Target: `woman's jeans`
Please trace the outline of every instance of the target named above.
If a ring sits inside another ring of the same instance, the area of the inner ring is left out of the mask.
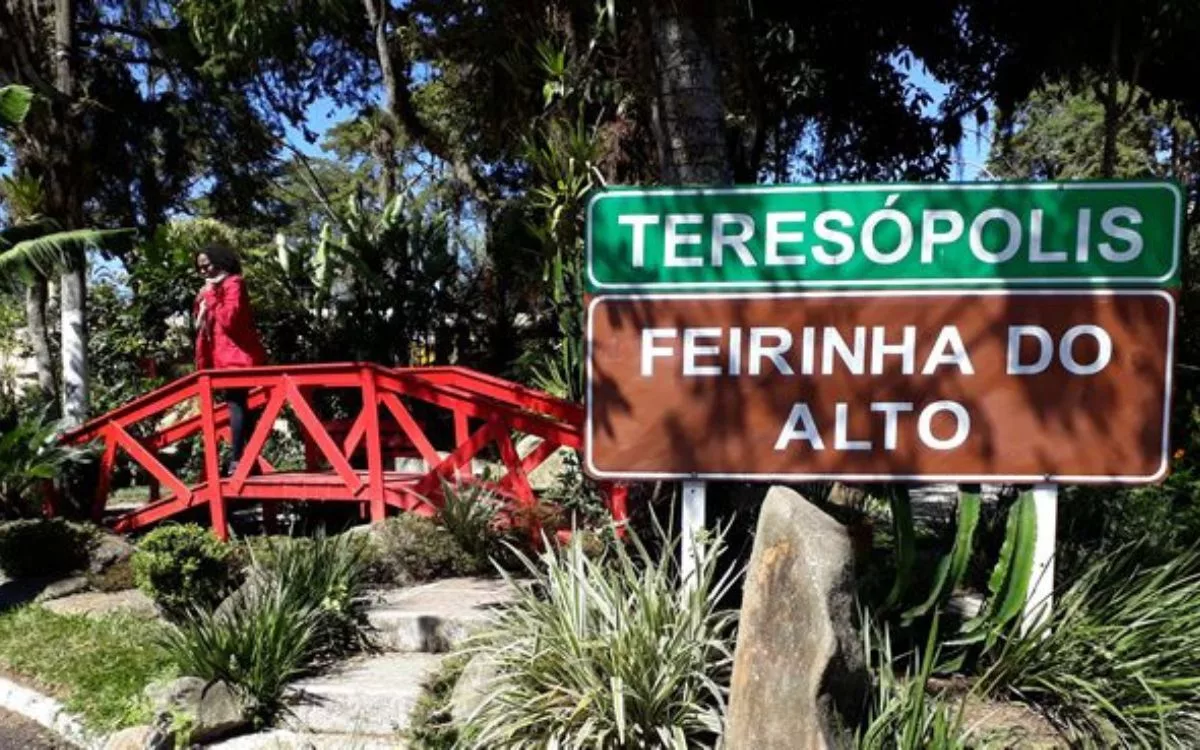
[[[230,389],[225,392],[225,398],[228,409],[231,434],[232,461],[228,471],[229,475],[234,473],[243,455],[248,436],[252,434],[257,424],[257,414],[249,410],[247,403],[249,389]]]

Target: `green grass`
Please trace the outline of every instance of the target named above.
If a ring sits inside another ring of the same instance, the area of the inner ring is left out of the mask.
[[[411,711],[406,738],[413,750],[452,750],[459,742],[458,732],[452,721],[450,702],[457,683],[469,662],[469,655],[459,653],[449,656],[424,680],[422,693]]]
[[[0,667],[19,678],[24,677],[63,699],[68,709],[81,715],[91,729],[106,731],[150,721],[150,710],[142,695],[145,685],[156,679],[174,674],[172,662],[162,648],[155,645],[162,628],[155,622],[124,615],[93,619],[81,616],[55,614],[36,605],[0,614]]]

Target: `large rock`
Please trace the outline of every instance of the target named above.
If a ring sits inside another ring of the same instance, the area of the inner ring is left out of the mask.
[[[89,572],[94,575],[102,574],[111,567],[118,564],[127,562],[133,555],[136,549],[134,545],[122,536],[107,533],[102,534],[90,553]]]
[[[142,618],[149,619],[157,617],[157,609],[153,601],[139,590],[133,589],[117,592],[85,592],[56,599],[43,603],[45,608],[58,614],[75,615],[84,615],[94,618],[100,618],[115,614],[127,614]]]
[[[108,736],[103,746],[104,750],[174,750],[174,741],[154,727],[149,725],[141,725],[127,728]]]
[[[166,719],[166,723],[176,726],[183,725],[188,728],[188,739],[192,742],[205,742],[227,736],[249,726],[254,704],[231,686],[223,682],[211,682],[195,677],[183,677],[170,682],[150,684],[145,691],[158,721]]]
[[[47,585],[35,598],[35,603],[43,603],[56,600],[86,591],[90,587],[87,578],[80,576],[74,576],[57,580]]]
[[[856,723],[864,707],[869,683],[860,640],[854,626],[853,543],[845,528],[791,489],[772,486],[762,508],[745,587],[733,670],[727,745],[732,750],[825,750],[834,746],[835,713],[847,724]]]
[[[484,653],[479,653],[471,658],[458,680],[452,693],[450,703],[452,723],[460,726],[480,707],[498,674],[497,667],[493,659]]]

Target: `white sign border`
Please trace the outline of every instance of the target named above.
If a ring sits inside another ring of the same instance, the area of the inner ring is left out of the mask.
[[[596,480],[714,480],[778,482],[819,481],[886,482],[894,481],[976,483],[1138,484],[1157,483],[1167,476],[1170,457],[1170,417],[1173,399],[1173,377],[1177,308],[1175,297],[1165,290],[1135,289],[1024,289],[940,290],[900,290],[714,294],[613,294],[594,297],[588,305],[586,338],[586,407],[584,437],[584,454],[587,473]],[[991,474],[920,474],[914,475],[835,473],[724,473],[622,472],[602,471],[595,466],[593,451],[594,420],[593,415],[593,321],[596,309],[602,302],[624,300],[788,299],[888,297],[940,297],[959,298],[989,296],[1017,297],[1034,296],[1114,297],[1119,296],[1159,297],[1166,300],[1169,313],[1166,344],[1167,350],[1164,387],[1165,393],[1162,421],[1161,458],[1159,469],[1151,475],[1016,475]]]
[[[620,189],[595,193],[588,201],[585,237],[585,262],[588,281],[602,293],[609,291],[727,289],[732,290],[843,288],[847,287],[950,286],[965,284],[985,284],[993,286],[1025,287],[1133,285],[1160,285],[1170,280],[1179,270],[1181,251],[1181,216],[1184,203],[1179,186],[1174,181],[991,182],[918,184],[914,183],[889,184],[885,183],[791,185],[701,188]],[[928,191],[990,191],[1031,190],[1042,191],[1096,189],[1103,190],[1126,189],[1163,189],[1170,190],[1175,202],[1171,266],[1165,274],[1155,277],[1019,278],[1015,279],[994,277],[972,278],[864,280],[807,280],[803,279],[758,281],[656,282],[616,283],[602,282],[596,278],[593,260],[593,212],[595,205],[606,199],[646,196],[670,197],[727,195],[886,191],[897,192]]]

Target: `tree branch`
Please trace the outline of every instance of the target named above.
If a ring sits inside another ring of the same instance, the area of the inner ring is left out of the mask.
[[[368,12],[368,18],[376,32],[377,51],[385,78],[385,87],[388,91],[388,112],[401,126],[412,141],[419,143],[433,154],[450,165],[455,176],[482,205],[491,205],[495,200],[495,196],[483,177],[470,162],[469,158],[446,137],[423,121],[412,98],[409,71],[411,63],[396,46],[388,43],[386,26],[390,20],[393,29],[409,25],[408,10],[395,7],[386,0],[376,7],[375,0],[363,0]]]
[[[100,50],[99,53],[106,59],[116,62],[132,65],[148,65],[161,68],[165,70],[169,70],[171,66],[168,62],[160,58],[154,57],[149,57],[129,56],[110,53]]]
[[[86,31],[104,31],[131,37],[141,40],[155,46],[158,46],[158,41],[153,34],[144,30],[120,24],[116,24],[100,22],[87,22],[79,25],[80,29]]]

